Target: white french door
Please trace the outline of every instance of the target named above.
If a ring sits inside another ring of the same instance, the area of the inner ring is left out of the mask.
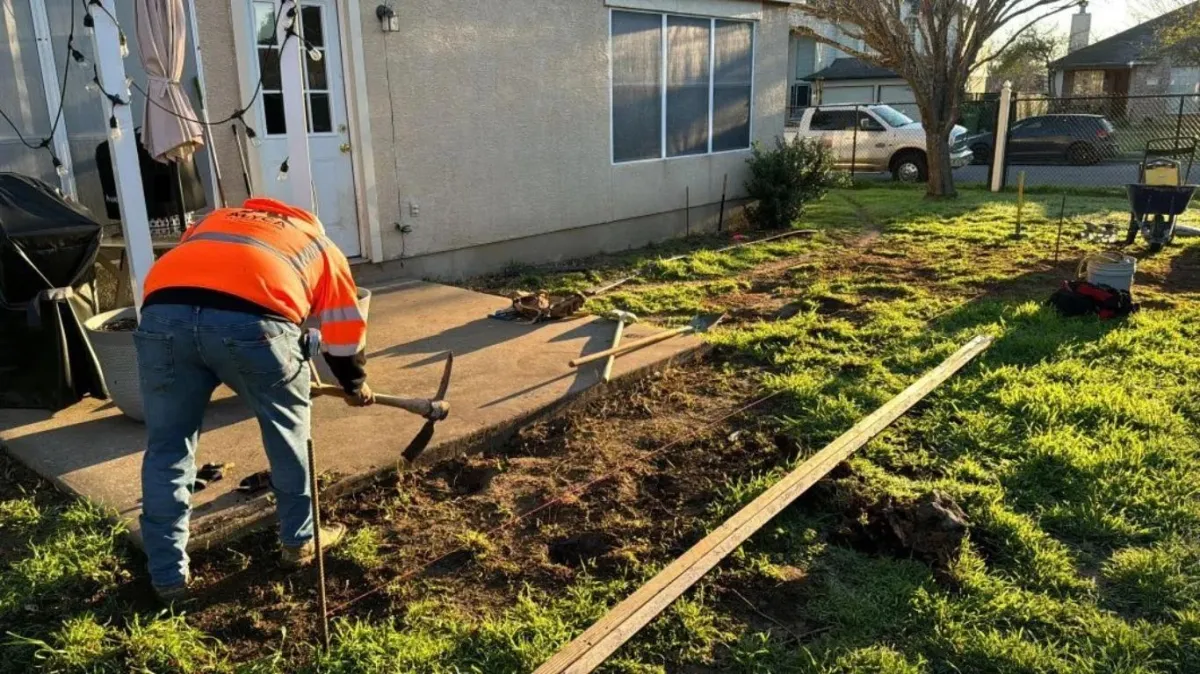
[[[317,213],[330,237],[348,258],[360,256],[362,251],[347,112],[340,25],[334,0],[303,0],[298,29],[320,58],[314,59],[302,49],[305,94],[313,190]],[[255,191],[287,201],[292,193],[292,186],[278,179],[283,162],[288,158],[284,106],[275,31],[277,0],[255,0],[248,4],[249,35],[254,42],[253,49],[242,50],[241,55],[251,55],[253,62],[244,71],[256,82],[262,76],[262,91],[255,101],[256,132],[263,142],[256,152],[261,180]]]

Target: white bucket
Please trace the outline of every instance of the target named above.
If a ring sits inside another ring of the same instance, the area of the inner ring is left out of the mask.
[[[1086,266],[1088,282],[1094,285],[1106,285],[1115,289],[1130,291],[1136,270],[1137,262],[1136,258],[1116,251],[1107,251],[1090,255],[1083,260],[1080,265],[1080,272]]]

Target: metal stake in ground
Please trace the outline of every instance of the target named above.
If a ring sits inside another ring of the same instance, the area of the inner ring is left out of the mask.
[[[1061,241],[1065,215],[1065,211],[1066,193],[1063,193],[1060,211],[1060,218],[1058,224],[1055,248],[1054,261],[1056,266],[1059,261]]]
[[[308,464],[309,464],[313,527],[314,531],[314,542],[318,580],[318,600],[320,613],[323,643],[326,651],[330,649],[330,638],[328,620],[328,612],[321,535],[321,525],[319,509],[318,483],[313,442],[310,437],[307,444]]]
[[[723,226],[725,210],[728,174],[726,173],[723,178],[722,195],[720,205],[719,218],[717,228],[717,232],[723,232]]]
[[[1019,239],[1022,235],[1023,223],[1022,223],[1024,199],[1025,172],[1021,171],[1018,176],[1017,214],[1016,218],[1015,237]]]

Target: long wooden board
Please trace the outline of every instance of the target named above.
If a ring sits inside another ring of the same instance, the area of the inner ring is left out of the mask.
[[[723,559],[832,469],[892,423],[928,394],[987,348],[992,342],[991,336],[981,335],[974,338],[899,394],[807,460],[704,538],[604,616],[536,670],[535,674],[585,674],[591,672]]]

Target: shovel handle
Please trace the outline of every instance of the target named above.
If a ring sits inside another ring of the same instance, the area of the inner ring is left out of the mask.
[[[648,337],[628,342],[616,347],[568,361],[571,367],[577,367],[613,356],[620,356],[639,349],[665,340],[678,335],[695,331],[693,326],[685,326],[664,331]]]
[[[433,411],[432,401],[428,399],[412,398],[404,398],[383,394],[375,394],[375,403],[401,409],[427,419]],[[344,399],[349,396],[344,390],[337,386],[329,385],[321,385],[313,384],[311,392],[312,397],[330,396],[339,397]]]

